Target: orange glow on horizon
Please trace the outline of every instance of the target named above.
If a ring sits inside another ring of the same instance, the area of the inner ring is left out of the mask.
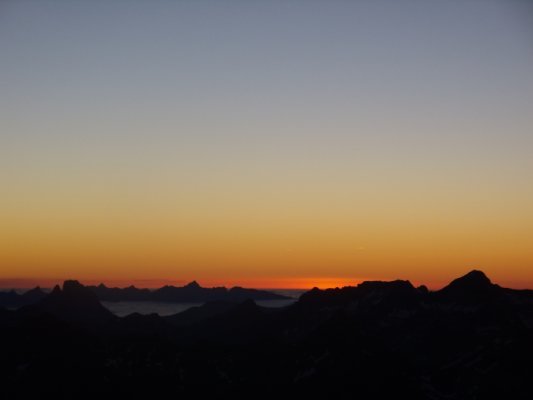
[[[327,16],[274,4],[227,12],[224,4],[160,6],[133,7],[124,20],[109,19],[109,12],[87,12],[91,5],[15,1],[0,9],[0,42],[6,62],[0,64],[3,100],[0,116],[0,288],[50,287],[72,278],[84,283],[155,288],[165,285],[183,286],[194,279],[203,286],[310,289],[355,285],[364,280],[404,280],[436,290],[474,269],[482,270],[494,283],[511,288],[533,289],[533,90],[530,19],[518,20],[509,1],[463,9],[451,26],[442,22],[460,10],[453,7],[434,14],[425,3],[415,12],[394,12],[362,2],[322,2]],[[122,2],[109,9],[122,16]]]
[[[62,284],[64,280],[71,279],[79,280],[83,285],[96,285],[103,283],[109,287],[127,287],[132,285],[138,288],[145,288],[156,289],[166,285],[175,286],[183,286],[195,280],[203,287],[207,288],[223,286],[229,288],[237,286],[260,289],[292,289],[309,290],[315,287],[322,289],[351,286],[356,286],[364,281],[391,281],[397,278],[357,278],[335,277],[280,277],[258,278],[224,279],[207,278],[203,279],[110,279],[106,278],[100,279],[95,278],[81,279],[74,277],[61,278],[0,278],[0,290],[13,289],[27,289],[39,286],[45,288],[50,288]],[[426,282],[407,279],[415,286],[425,285],[431,290],[439,290],[461,275],[456,275],[447,280],[435,280]],[[519,289],[529,289],[533,286],[533,282],[518,282],[510,280],[496,280],[489,276],[492,282],[504,287]],[[470,271],[465,270],[464,274]]]
[[[279,278],[229,279],[225,280],[217,279],[207,279],[197,280],[200,285],[207,288],[224,286],[228,288],[239,286],[248,288],[267,289],[311,289],[315,287],[322,289],[349,286],[355,286],[365,280],[372,280],[370,279],[322,277],[309,278],[296,277],[292,278],[278,277]],[[184,279],[134,279],[130,280],[124,279],[107,279],[78,279],[82,284],[89,285],[96,285],[103,283],[109,287],[127,287],[132,285],[141,288],[159,288],[166,285],[177,286],[183,286],[195,279],[186,280]],[[69,279],[77,279],[74,277],[63,279],[54,279],[48,278],[38,279],[26,278],[0,279],[0,288],[31,288],[36,286],[40,286],[46,288],[50,288],[58,284],[61,285],[64,280]]]

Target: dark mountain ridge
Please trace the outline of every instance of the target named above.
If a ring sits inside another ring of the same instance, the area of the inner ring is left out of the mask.
[[[35,304],[27,307],[32,307],[50,314],[61,320],[72,322],[81,322],[89,324],[100,324],[108,322],[116,318],[111,312],[102,305],[93,291],[74,280],[68,280],[64,282],[63,287],[55,286],[51,293]]]
[[[169,317],[133,314],[123,318],[114,317],[101,306],[93,290],[74,281],[68,281],[36,304],[13,311],[0,309],[0,370],[5,398],[42,398],[49,394],[68,399],[92,399],[100,396],[141,399],[157,396],[173,397],[270,398],[274,396],[317,397],[356,399],[387,399],[391,398],[473,400],[512,398],[533,399],[533,292],[503,288],[493,283],[480,271],[473,271],[432,293],[422,287],[416,288],[408,281],[364,282],[356,286],[324,290],[314,289],[304,294],[295,304],[279,309],[267,309],[250,301],[213,301]],[[198,290],[199,285],[191,284],[187,290]]]
[[[242,301],[247,299],[260,300],[280,300],[289,299],[288,297],[274,293],[262,290],[236,287],[229,289],[222,287],[205,288],[200,286],[195,280],[182,287],[168,286],[168,285],[152,291],[147,289],[139,289],[133,286],[124,289],[118,288],[108,288],[102,284],[98,286],[88,286],[96,294],[101,301],[148,301],[171,302],[183,303],[188,302],[225,301]]]
[[[15,308],[30,304],[33,304],[44,298],[47,294],[38,286],[30,290],[29,290],[22,294],[20,294],[12,290],[8,292],[0,292],[0,306],[9,307],[13,307]]]
[[[175,303],[200,303],[212,301],[227,301],[231,302],[244,301],[248,299],[257,300],[287,300],[292,298],[283,295],[263,290],[235,287],[229,289],[222,287],[205,288],[200,286],[197,281],[193,281],[183,287],[169,286],[164,286],[158,289],[154,290],[143,288],[137,288],[133,285],[125,288],[110,288],[103,284],[95,286],[85,286],[97,295],[98,300],[103,301],[117,302],[136,301],[151,301]],[[15,308],[36,303],[44,298],[47,294],[41,289],[37,287],[21,294],[14,291],[4,292],[0,292],[0,306]]]

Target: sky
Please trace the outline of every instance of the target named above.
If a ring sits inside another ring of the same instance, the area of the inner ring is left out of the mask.
[[[367,279],[406,279],[436,288],[475,268],[506,287],[533,287],[533,3],[525,0],[377,1],[3,1],[0,11],[0,286],[48,283],[69,278],[122,285],[138,282],[146,286],[197,280],[205,286],[222,284],[267,287],[343,286]]]

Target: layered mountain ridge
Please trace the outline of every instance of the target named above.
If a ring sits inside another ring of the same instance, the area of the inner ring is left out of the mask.
[[[62,398],[92,399],[100,395],[135,398],[159,396],[188,398],[210,396],[238,398],[271,398],[282,393],[287,396],[390,399],[394,398],[472,400],[511,398],[524,399],[533,397],[533,386],[530,379],[533,373],[533,291],[507,289],[493,283],[480,271],[471,271],[438,291],[429,291],[404,280],[364,282],[356,286],[324,290],[314,289],[304,293],[296,303],[279,309],[260,307],[251,299],[235,301],[214,300],[171,316],[133,314],[120,318],[103,309],[93,289],[69,280],[37,302],[14,311],[0,309],[0,370],[7,379],[3,387],[6,398],[40,398],[58,391]],[[62,376],[62,386],[53,384],[58,376]],[[187,287],[196,291],[200,285],[192,284]]]

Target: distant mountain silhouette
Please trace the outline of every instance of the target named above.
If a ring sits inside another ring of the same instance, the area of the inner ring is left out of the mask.
[[[35,303],[37,302],[46,296],[46,293],[38,286],[33,289],[29,290],[22,294],[19,294],[13,290],[6,292],[0,292],[0,306],[9,307],[18,307],[26,305]]]
[[[108,309],[101,305],[95,293],[75,280],[68,280],[63,283],[62,289],[58,286],[54,287],[53,291],[34,306],[55,316],[62,320],[87,323],[97,324],[108,322],[116,318]]]
[[[159,398],[228,398],[237,399],[285,397],[304,398],[471,400],[533,398],[533,291],[507,289],[494,284],[480,271],[472,271],[438,291],[430,291],[404,280],[363,282],[357,286],[323,290],[314,289],[303,294],[297,302],[284,308],[270,309],[258,306],[252,299],[229,301],[214,300],[169,317],[134,314],[121,318],[115,317],[101,306],[94,290],[75,281],[67,281],[36,304],[11,311],[0,308],[0,368],[3,396],[7,398],[44,398],[51,394],[58,398],[90,400],[103,396],[134,399]],[[191,295],[206,290],[193,282],[183,288],[161,287],[162,298]],[[136,295],[140,289],[125,288]],[[246,293],[236,289],[238,299]]]
[[[193,281],[184,286],[186,288],[193,289],[197,289],[201,288],[201,287],[197,281]]]
[[[459,304],[469,305],[484,304],[488,302],[496,302],[501,300],[504,296],[504,292],[500,286],[493,284],[487,276],[482,271],[474,270],[467,274],[453,281],[447,286],[435,293],[439,300]]]
[[[124,289],[116,288],[108,288],[102,284],[98,286],[88,286],[97,296],[101,301],[151,301],[184,303],[188,302],[227,301],[234,302],[248,299],[257,300],[276,300],[289,299],[288,297],[274,293],[262,290],[234,287],[229,290],[224,287],[205,288],[200,286],[197,281],[193,281],[183,287],[169,286],[165,286],[153,291],[146,289],[138,289],[133,286]]]
[[[104,301],[150,301],[152,293],[149,289],[139,289],[134,286],[130,286],[125,288],[109,288],[104,285],[105,284],[101,284],[97,286],[88,286],[90,290],[91,290],[95,293],[99,300]]]
[[[13,290],[12,290],[8,292],[0,292],[0,305],[9,307],[16,306],[20,306],[22,301],[22,296],[17,293]]]
[[[27,291],[21,296],[26,304],[31,304],[41,300],[42,299],[47,295],[39,286],[38,286],[33,289]]]

